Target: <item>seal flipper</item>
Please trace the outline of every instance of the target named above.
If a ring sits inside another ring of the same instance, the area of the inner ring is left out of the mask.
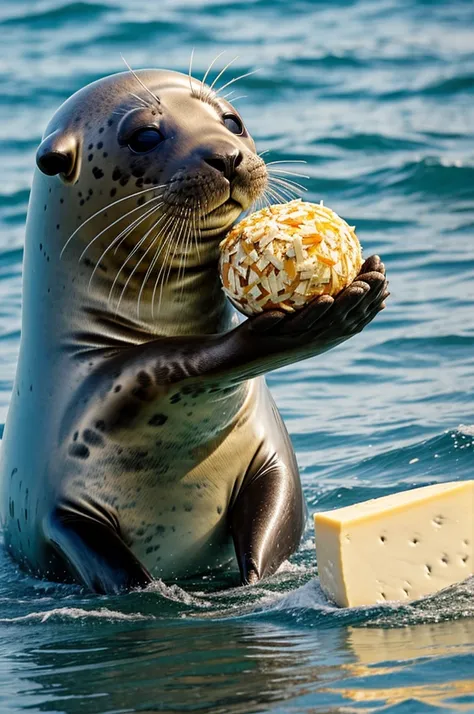
[[[152,581],[152,577],[134,555],[111,525],[97,520],[87,515],[63,508],[56,508],[47,520],[45,531],[54,549],[64,563],[67,572],[73,579],[94,592],[102,594],[115,594],[146,585]]]
[[[262,462],[253,474],[248,474],[232,508],[230,519],[230,524],[243,585],[253,583],[275,572],[281,563],[298,548],[303,532],[305,521],[305,507],[296,464],[285,464],[276,454]]]

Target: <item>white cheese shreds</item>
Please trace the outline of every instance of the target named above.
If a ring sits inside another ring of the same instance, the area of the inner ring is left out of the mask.
[[[361,247],[353,229],[333,211],[322,205],[295,200],[285,204],[274,205],[254,213],[244,219],[232,229],[221,243],[220,270],[224,291],[236,306],[247,315],[276,307],[291,312],[304,306],[309,300],[324,293],[335,295],[355,279],[362,264]]]

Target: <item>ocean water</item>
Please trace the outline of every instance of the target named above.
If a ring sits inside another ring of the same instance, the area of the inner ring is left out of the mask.
[[[135,69],[150,66],[186,70],[194,46],[194,73],[201,77],[216,54],[226,50],[215,71],[238,54],[228,78],[259,68],[259,72],[239,82],[237,104],[261,151],[269,149],[268,160],[304,160],[306,199],[324,201],[356,226],[366,253],[379,252],[386,264],[392,294],[387,308],[362,334],[325,356],[299,363],[269,375],[268,380],[288,426],[296,450],[310,513],[421,485],[474,476],[474,5],[471,0],[145,0],[45,1],[3,0],[0,6],[0,153],[0,434],[6,417],[20,338],[22,252],[25,218],[36,147],[49,117],[68,95],[94,79],[122,69],[121,52]],[[156,583],[146,591],[113,598],[87,595],[78,588],[36,581],[19,572],[0,549],[0,711],[77,713],[180,712],[247,713],[385,712],[407,714],[474,711],[474,585],[469,582],[415,604],[340,610],[328,604],[319,587],[311,528],[300,550],[274,577],[246,589],[200,580],[181,587]]]

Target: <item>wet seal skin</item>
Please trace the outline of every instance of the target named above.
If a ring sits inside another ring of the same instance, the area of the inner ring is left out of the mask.
[[[17,373],[1,451],[1,515],[6,545],[13,558],[31,573],[46,579],[77,582],[95,592],[114,593],[145,585],[155,578],[171,581],[223,569],[233,570],[242,583],[253,583],[271,573],[298,547],[305,521],[304,501],[295,456],[286,430],[263,378],[267,371],[326,351],[361,331],[384,306],[388,287],[379,257],[368,258],[356,280],[335,299],[323,295],[292,316],[273,310],[241,323],[221,288],[218,273],[218,244],[230,227],[265,191],[268,173],[237,110],[215,91],[192,78],[169,70],[122,72],[93,83],[73,95],[54,115],[39,146],[27,221],[24,269],[22,338]]]

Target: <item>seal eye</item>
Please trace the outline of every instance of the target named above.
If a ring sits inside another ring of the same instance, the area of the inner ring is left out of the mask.
[[[153,128],[146,128],[135,131],[128,140],[128,148],[135,153],[146,153],[153,150],[164,138],[158,130]]]
[[[242,122],[238,116],[229,114],[224,116],[223,119],[225,126],[234,134],[239,135],[243,134],[243,126]]]

